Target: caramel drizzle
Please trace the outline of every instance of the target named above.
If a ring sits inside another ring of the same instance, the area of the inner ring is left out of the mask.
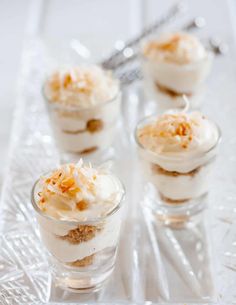
[[[86,242],[94,238],[103,228],[103,227],[101,224],[96,226],[90,225],[80,225],[75,229],[69,231],[67,235],[63,236],[58,236],[59,239],[65,240],[72,244],[79,244],[83,242]]]

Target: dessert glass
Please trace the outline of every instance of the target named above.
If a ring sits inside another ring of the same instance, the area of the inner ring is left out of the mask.
[[[47,103],[50,119],[56,142],[59,148],[63,162],[75,162],[82,156],[84,157],[94,155],[93,153],[98,153],[103,152],[111,146],[113,142],[118,120],[120,114],[121,92],[119,91],[113,98],[105,102],[85,108],[74,106],[67,106],[56,103],[50,102],[44,93],[44,97]]]
[[[160,114],[170,109],[182,109],[185,107],[185,103],[183,99],[183,95],[187,96],[189,103],[189,109],[200,109],[203,101],[206,89],[205,85],[202,84],[198,89],[193,92],[189,93],[179,93],[158,84],[151,78],[149,72],[143,72],[144,76],[144,80],[143,82],[145,91],[145,95],[147,99],[155,102],[157,110]]]
[[[171,108],[182,108],[183,103],[181,98],[184,93],[189,99],[191,109],[198,109],[201,105],[204,95],[205,90],[203,85],[209,73],[211,67],[213,56],[212,52],[207,52],[205,57],[195,62],[189,63],[179,64],[172,62],[150,58],[149,58],[143,54],[141,55],[142,69],[144,77],[144,86],[147,97],[157,101],[160,111],[164,111]]]
[[[145,148],[140,142],[137,134],[139,129],[146,125],[150,124],[156,120],[156,116],[150,116],[138,123],[135,133],[135,138],[138,149],[138,153],[140,158],[143,171],[147,179],[154,187],[157,192],[157,196],[155,202],[155,208],[152,204],[152,209],[153,209],[165,218],[166,215],[175,217],[176,216],[181,217],[199,212],[204,207],[206,197],[210,188],[212,170],[217,153],[219,141],[220,143],[221,133],[219,127],[214,124],[218,135],[216,142],[210,149],[202,153],[191,154],[189,157],[167,156],[159,155]]]
[[[37,203],[38,193],[38,187],[39,179],[35,184],[32,190],[31,202],[34,208],[39,226],[42,241],[47,250],[49,258],[49,266],[54,279],[57,285],[64,289],[80,293],[94,292],[100,289],[102,285],[108,278],[111,274],[114,268],[122,220],[123,208],[123,202],[125,194],[124,189],[117,177],[117,181],[120,185],[122,192],[122,196],[120,201],[106,216],[97,218],[89,219],[85,221],[72,221],[56,219],[42,212]]]

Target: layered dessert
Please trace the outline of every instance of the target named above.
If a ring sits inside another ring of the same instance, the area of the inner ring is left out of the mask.
[[[76,270],[83,272],[76,275],[76,279],[79,280],[77,288],[85,288],[94,284],[91,270],[95,273],[94,277],[99,279],[103,278],[112,271],[114,264],[122,217],[121,203],[124,195],[124,190],[119,180],[104,167],[94,168],[90,165],[85,165],[81,159],[78,164],[66,164],[44,176],[39,179],[34,188],[32,201],[34,207],[37,212],[37,217],[43,242],[53,258],[67,270],[74,272],[72,278],[75,278]],[[66,276],[70,279],[70,274]],[[89,274],[85,272],[89,270]]]
[[[158,101],[162,109],[177,108],[182,107],[182,95],[184,94],[188,96],[191,108],[199,108],[204,92],[204,82],[209,72],[212,60],[212,54],[208,52],[197,38],[189,34],[181,32],[174,33],[164,34],[159,37],[159,38],[151,40],[145,43],[142,50],[143,60],[143,71],[145,79],[146,89],[154,99]]]
[[[101,149],[105,149],[111,145],[114,137],[114,133],[120,110],[120,95],[119,82],[113,76],[110,71],[104,70],[98,66],[92,65],[87,65],[64,69],[54,72],[47,80],[44,87],[44,94],[47,99],[52,125],[58,145],[64,151],[81,154],[86,154]]]
[[[158,117],[150,117],[141,122],[138,126],[136,132],[136,138],[140,155],[145,172],[149,181],[155,185],[159,193],[162,200],[166,203],[172,204],[183,203],[202,196],[208,192],[209,188],[210,176],[214,159],[216,155],[218,142],[220,137],[219,130],[216,125],[205,116],[198,112],[182,113],[184,112],[167,112]]]

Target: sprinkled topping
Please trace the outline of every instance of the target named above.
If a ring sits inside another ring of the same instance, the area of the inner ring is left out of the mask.
[[[158,119],[154,124],[143,127],[139,132],[139,138],[141,143],[144,137],[149,137],[156,138],[162,140],[177,142],[181,147],[186,149],[193,138],[193,128],[199,124],[184,114],[165,114]]]
[[[203,58],[206,56],[206,52],[204,48],[197,38],[192,35],[185,33],[172,33],[174,34],[163,35],[160,39],[156,40],[152,40],[146,43],[144,47],[143,52],[144,56],[154,59],[156,58],[179,64],[187,64],[192,62]]]
[[[176,34],[174,34],[169,40],[163,41],[150,41],[149,43],[144,50],[144,54],[148,54],[150,51],[155,50],[159,50],[165,52],[175,52],[177,49],[181,41],[182,39],[182,41],[187,38],[187,37],[178,33]]]
[[[167,152],[179,152],[184,151],[193,150],[197,148],[202,144],[203,145],[209,144],[206,139],[210,136],[215,138],[215,128],[213,128],[210,122],[201,114],[197,112],[191,113],[166,113],[161,116],[155,121],[148,123],[143,127],[139,128],[137,132],[137,136],[140,143],[146,148],[152,151],[160,153]]]
[[[39,187],[37,204],[42,211],[56,218],[63,218],[84,220],[89,218],[90,214],[94,217],[104,215],[116,205],[118,204],[123,192],[123,190],[117,179],[112,175],[111,175],[107,166],[102,166],[98,168],[93,168],[91,164],[85,165],[81,159],[77,164],[66,164],[62,166],[48,175],[41,178],[39,182]]]
[[[63,75],[59,72],[54,73],[49,81],[49,86],[50,86],[52,90],[57,91],[61,89],[87,94],[91,94],[92,90],[95,85],[94,79],[92,76],[92,74],[87,71],[76,71],[79,72],[75,74],[75,71],[70,70],[72,71],[66,71]]]
[[[83,210],[88,205],[83,198],[85,194],[89,194],[94,195],[94,181],[96,178],[96,173],[93,172],[92,168],[90,168],[85,172],[82,167],[82,163],[80,162],[76,165],[72,164],[64,165],[60,168],[54,171],[48,176],[42,178],[43,187],[41,192],[39,194],[40,199],[39,203],[42,207],[50,198],[56,194],[68,198],[77,198],[76,208]]]
[[[86,107],[90,105],[94,105],[106,102],[115,97],[118,92],[119,86],[118,82],[112,76],[111,72],[104,70],[97,66],[82,66],[69,69],[58,71],[52,74],[46,83],[45,88],[45,93],[49,101],[63,104],[73,106],[79,106]]]

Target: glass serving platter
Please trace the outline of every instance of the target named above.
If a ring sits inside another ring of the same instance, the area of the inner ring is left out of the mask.
[[[188,15],[170,25],[177,28],[186,21],[199,14],[207,19],[207,27],[199,33],[203,40],[216,34],[227,43],[230,49],[227,55],[215,58],[213,69],[208,85],[203,111],[220,125],[223,136],[214,176],[215,182],[207,200],[205,210],[183,225],[165,226],[156,220],[147,207],[153,200],[150,187],[144,183],[139,166],[133,135],[136,123],[144,116],[155,112],[155,105],[143,98],[142,83],[137,83],[123,91],[122,113],[114,145],[109,152],[109,156],[112,160],[114,170],[124,182],[127,191],[126,202],[126,213],[115,270],[111,278],[100,292],[86,295],[81,295],[64,291],[56,287],[49,273],[44,249],[40,241],[36,222],[30,200],[30,192],[33,184],[39,175],[55,167],[59,162],[59,155],[53,140],[43,99],[41,95],[42,83],[48,70],[64,59],[74,63],[85,59],[74,52],[75,40],[71,45],[65,40],[59,47],[56,38],[53,42],[44,35],[38,36],[34,35],[26,41],[23,53],[21,73],[19,80],[18,95],[14,118],[8,167],[4,180],[1,199],[0,228],[0,305],[22,304],[62,304],[95,303],[106,304],[169,303],[173,304],[188,303],[236,303],[236,180],[236,136],[235,129],[236,105],[234,100],[236,95],[236,66],[234,61],[235,47],[228,6],[225,2],[219,0],[191,1]],[[84,45],[84,57],[88,54],[85,50],[93,50],[92,44]],[[94,48],[95,56],[90,56],[89,61],[97,59],[97,49]],[[148,1],[148,10],[152,12],[153,1]],[[214,17],[211,10],[214,6]],[[153,18],[150,12],[149,21]]]

